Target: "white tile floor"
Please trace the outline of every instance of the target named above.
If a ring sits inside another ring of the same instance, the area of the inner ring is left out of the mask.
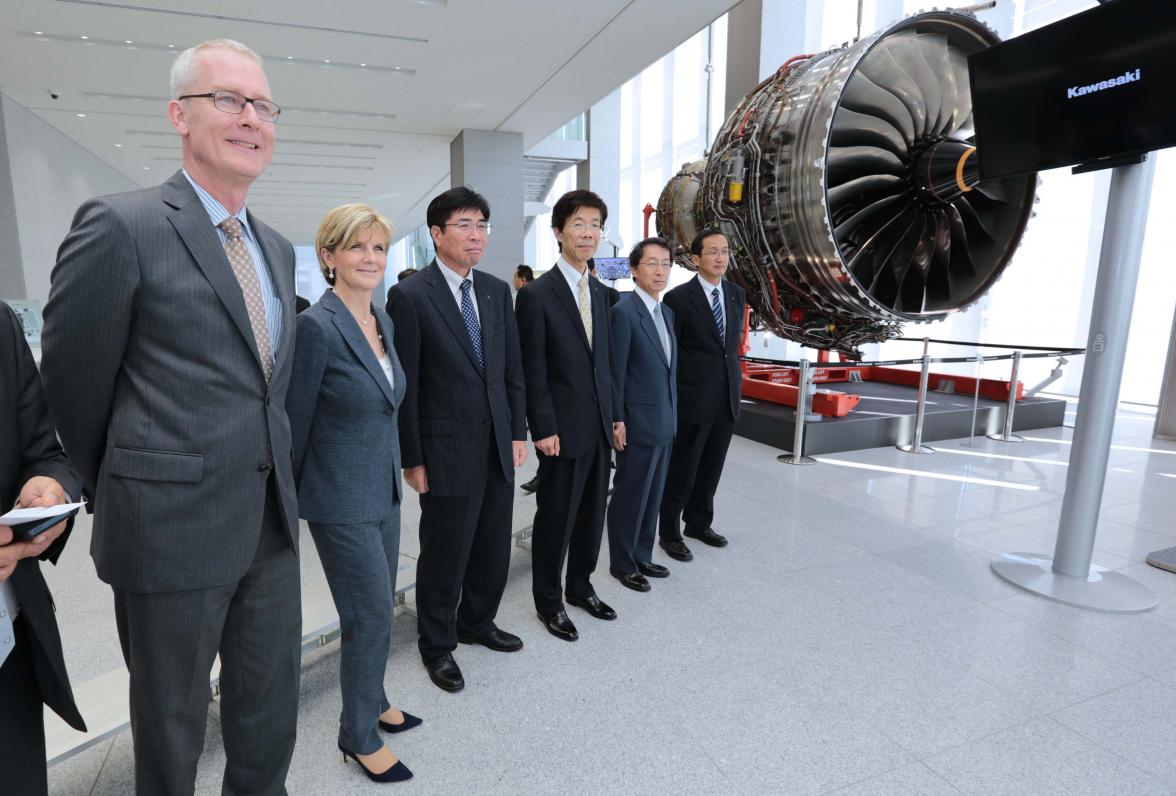
[[[621,615],[615,623],[599,622],[572,608],[582,639],[573,645],[548,637],[533,615],[527,555],[516,550],[498,624],[523,636],[527,647],[512,656],[462,646],[456,654],[468,682],[464,693],[448,695],[431,686],[416,656],[412,617],[399,617],[386,681],[395,701],[427,722],[391,743],[417,777],[396,792],[441,793],[1018,793],[1176,793],[1176,576],[1143,565],[1146,553],[1176,541],[1176,445],[1151,440],[1151,418],[1127,409],[1120,412],[1094,559],[1149,584],[1161,598],[1157,610],[1135,615],[1098,614],[1048,602],[1012,587],[992,574],[988,564],[998,551],[1051,552],[1070,450],[1068,429],[1037,430],[1025,444],[937,442],[938,455],[909,456],[888,448],[823,457],[854,464],[791,467],[775,462],[776,450],[736,437],[717,502],[716,527],[732,540],[723,551],[692,545],[697,558],[686,565],[657,556],[674,574],[645,595],[626,591],[607,575],[607,549],[595,580],[598,591]],[[338,707],[338,646],[332,645],[304,660],[300,735],[288,784],[291,794],[376,792],[333,751]],[[93,676],[118,659],[108,601],[76,539],[54,582],[75,677]],[[127,794],[132,761],[126,733],[52,768],[51,791],[58,794]],[[218,793],[224,753],[216,721],[211,718],[197,792]],[[416,512],[406,511],[404,550],[411,552]],[[525,524],[531,505],[524,497],[517,506]],[[306,577],[322,577],[308,556]],[[932,479],[922,473],[991,482]]]

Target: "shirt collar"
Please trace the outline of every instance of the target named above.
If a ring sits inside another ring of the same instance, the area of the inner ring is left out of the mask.
[[[655,299],[634,283],[634,288],[633,292],[640,298],[652,316],[655,307],[659,305],[661,302]]]
[[[581,273],[565,260],[562,256],[557,262],[557,266],[569,284],[574,290],[578,288],[578,284],[581,277]],[[588,275],[588,270],[585,266],[584,275]]]
[[[193,179],[186,169],[180,169],[183,174],[195,191],[214,226],[218,226],[226,219],[232,215],[236,217],[243,227],[246,237],[253,238],[248,221],[247,204],[243,204],[239,212],[231,215],[227,210],[216,198]]]
[[[454,270],[447,266],[440,258],[435,256],[438,266],[451,290],[456,293],[460,290],[464,278]],[[473,269],[471,269],[468,278],[473,279]]]
[[[701,274],[697,274],[696,277],[700,285],[703,289],[709,302],[713,290],[717,287],[719,291],[720,299],[725,299],[725,294],[723,288],[723,282],[720,278],[718,285],[713,285],[704,279]]]

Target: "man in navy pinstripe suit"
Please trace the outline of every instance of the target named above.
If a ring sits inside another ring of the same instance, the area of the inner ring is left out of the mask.
[[[458,642],[479,643],[493,650],[508,652],[522,648],[522,639],[498,628],[494,623],[509,567],[514,471],[526,459],[524,386],[519,339],[509,286],[503,280],[474,271],[488,241],[490,208],[484,198],[464,186],[440,194],[428,205],[427,218],[437,257],[428,267],[390,292],[387,310],[394,322],[395,347],[405,373],[407,393],[400,410],[399,428],[404,479],[419,493],[422,510],[416,592],[420,653],[431,678],[438,687],[453,692],[464,688],[464,680],[452,653]]]

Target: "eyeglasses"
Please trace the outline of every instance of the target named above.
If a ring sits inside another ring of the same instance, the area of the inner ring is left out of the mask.
[[[263,121],[275,123],[281,112],[281,108],[271,101],[246,97],[237,93],[225,90],[219,90],[207,93],[183,95],[176,99],[181,100],[196,98],[211,98],[216,109],[226,113],[235,114],[240,114],[244,111],[246,104],[253,104],[257,117]]]
[[[672,267],[672,261],[667,259],[668,260],[645,260],[638,263],[638,265],[644,265],[650,267],[661,267],[668,268]]]
[[[587,230],[593,233],[607,234],[608,228],[597,223],[586,223],[582,221],[576,221],[569,225],[569,229],[576,234],[581,234]]]
[[[702,252],[702,256],[714,257],[715,256],[729,256],[730,254],[729,249],[723,249],[719,250],[715,249],[705,250]]]
[[[474,223],[467,221],[453,222],[444,224],[445,227],[457,227],[460,233],[464,235],[468,235],[472,232],[476,231],[480,234],[488,237],[491,233],[492,228],[490,222],[480,222]]]

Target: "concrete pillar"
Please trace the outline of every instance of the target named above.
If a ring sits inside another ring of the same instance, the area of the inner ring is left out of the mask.
[[[15,193],[13,185],[4,115],[4,103],[0,100],[0,299],[22,299],[28,297],[22,261]]]
[[[623,256],[637,241],[624,241],[619,238],[620,186],[620,93],[619,88],[591,107],[587,113],[588,145],[588,158],[577,165],[577,188],[591,190],[602,198],[609,210],[609,219],[606,223],[610,230],[607,240],[603,238],[595,256],[604,257],[613,257],[613,245],[617,244],[619,256]]]
[[[493,231],[479,268],[509,282],[517,265],[523,261],[524,230],[523,225],[523,135],[519,133],[465,129],[451,142],[451,186],[465,185],[485,197],[490,206]]]
[[[823,5],[817,0],[744,0],[728,14],[727,75],[725,101],[725,111],[728,115],[750,90],[792,56],[813,52],[819,49]]]

